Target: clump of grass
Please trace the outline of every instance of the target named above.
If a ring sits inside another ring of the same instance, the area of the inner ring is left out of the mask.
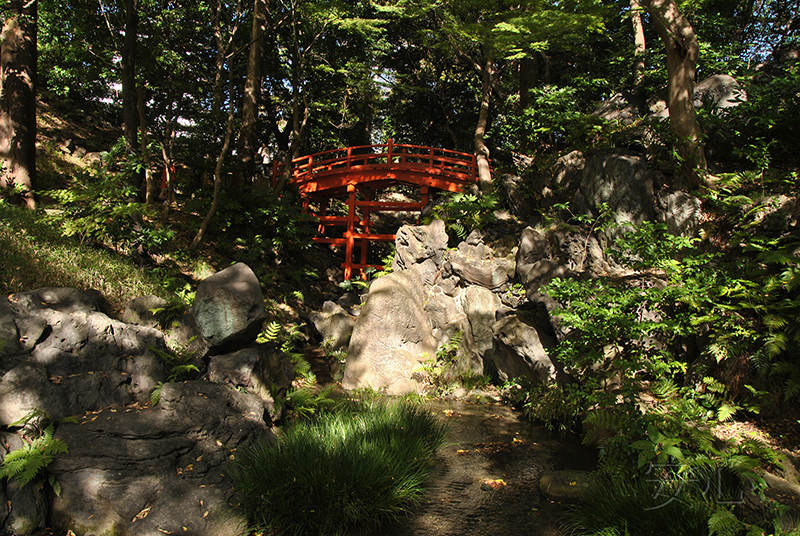
[[[240,504],[255,529],[294,534],[336,534],[355,524],[378,522],[383,519],[395,517],[420,500],[434,453],[444,440],[446,426],[432,414],[419,406],[403,402],[390,403],[370,401],[323,414],[313,421],[301,421],[285,431],[277,442],[262,440],[237,453],[231,473],[237,487]]]
[[[45,287],[72,287],[84,289],[95,289],[101,292],[115,309],[120,309],[128,299],[144,295],[158,295],[166,298],[167,293],[156,276],[126,258],[114,253],[82,244],[76,239],[63,237],[56,228],[40,221],[41,212],[26,210],[8,205],[0,204],[0,265],[0,291],[6,294],[32,290]]]
[[[681,472],[675,472],[673,467],[653,466],[648,474],[630,478],[598,478],[598,484],[589,498],[566,509],[561,518],[561,527],[569,536],[649,536],[655,534],[666,536],[679,536],[701,534],[721,535],[766,534],[770,532],[750,523],[756,522],[764,528],[774,524],[769,511],[757,511],[749,508],[745,499],[746,491],[755,486],[755,481],[748,480],[747,471],[742,474],[737,465],[744,456],[737,456],[728,467],[707,460]],[[775,535],[789,533],[776,530]]]

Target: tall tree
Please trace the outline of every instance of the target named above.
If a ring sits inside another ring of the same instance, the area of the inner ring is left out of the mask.
[[[140,115],[139,111],[136,84],[136,65],[139,13],[139,0],[124,0],[125,23],[121,62],[121,75],[123,106],[124,136],[127,152],[130,158],[136,158],[141,153],[138,144],[138,136]],[[142,173],[136,170],[132,170],[129,179],[129,185],[133,190],[132,200],[138,201],[141,197]]]
[[[242,108],[242,123],[239,141],[239,147],[242,171],[245,180],[251,180],[254,175],[255,159],[255,154],[258,148],[258,119],[261,96],[263,53],[268,15],[268,8],[266,0],[254,0],[253,18],[247,65],[247,74],[244,92],[244,100]]]
[[[634,42],[634,59],[633,70],[634,86],[640,86],[644,78],[645,71],[646,41],[642,16],[642,8],[639,0],[630,0],[630,13]]]
[[[35,144],[36,140],[36,87],[37,65],[37,21],[38,7],[37,0],[11,0],[3,9],[3,26],[0,38],[0,165],[0,186],[22,186],[25,205],[33,210],[36,206],[33,190],[36,186]]]
[[[697,118],[694,105],[694,88],[697,62],[699,55],[699,45],[692,26],[679,10],[672,0],[641,0],[642,4],[650,13],[666,51],[668,78],[668,105],[670,116],[670,128],[678,138],[678,151],[683,160],[683,174],[693,188],[700,185],[700,175],[697,170],[707,167],[702,139],[702,134]]]

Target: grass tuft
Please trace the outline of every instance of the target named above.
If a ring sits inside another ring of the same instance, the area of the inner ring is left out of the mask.
[[[419,406],[401,402],[389,403],[372,401],[346,407],[333,413],[325,413],[313,421],[301,421],[285,431],[277,442],[262,440],[237,453],[231,473],[236,484],[240,503],[256,530],[267,530],[283,534],[338,534],[355,524],[374,523],[396,516],[421,499],[434,452],[443,443],[446,427],[434,415]]]

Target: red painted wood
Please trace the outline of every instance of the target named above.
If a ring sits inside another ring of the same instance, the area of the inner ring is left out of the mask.
[[[329,226],[346,226],[342,237],[315,237],[315,242],[346,247],[346,256],[344,265],[345,279],[349,279],[354,271],[373,265],[367,264],[368,243],[375,241],[394,241],[396,236],[369,233],[369,211],[421,211],[428,201],[430,188],[448,191],[459,191],[466,185],[477,183],[477,163],[473,154],[430,147],[395,143],[391,139],[385,144],[358,146],[326,151],[293,159],[290,168],[290,182],[298,187],[304,199],[304,209],[310,212],[309,201],[320,202],[319,231],[323,235]],[[406,184],[419,187],[422,195],[422,203],[381,202],[373,200],[373,192],[397,184]],[[347,196],[348,216],[325,216],[332,198]],[[273,187],[286,169],[286,162],[273,162]],[[360,262],[353,262],[354,248],[360,247]],[[361,201],[356,199],[356,193],[362,193],[365,199]],[[356,208],[361,208],[362,218],[357,217]]]

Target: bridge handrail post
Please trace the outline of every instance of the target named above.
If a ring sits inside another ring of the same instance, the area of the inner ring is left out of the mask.
[[[387,147],[387,167],[390,167],[392,163],[393,141],[392,137],[388,140]]]
[[[351,169],[352,165],[352,147],[348,147],[347,150],[347,160],[346,165],[347,169]]]

